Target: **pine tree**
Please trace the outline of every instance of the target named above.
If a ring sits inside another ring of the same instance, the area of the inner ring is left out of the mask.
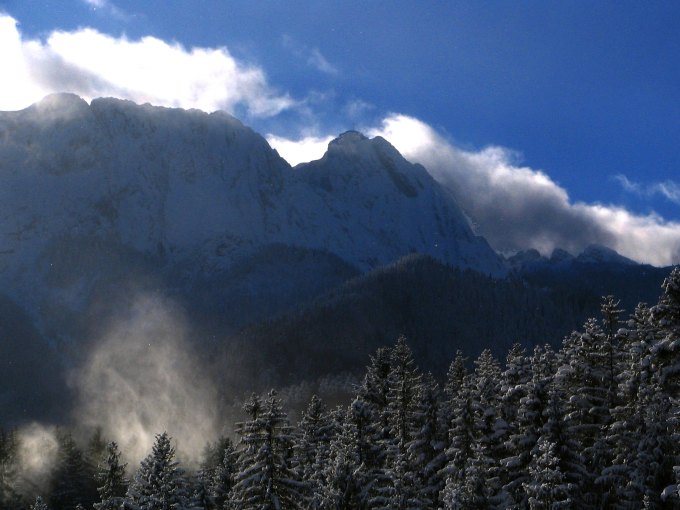
[[[216,441],[207,443],[204,449],[201,464],[193,482],[193,500],[197,501],[200,506],[206,507],[206,510],[221,509],[223,505],[224,498],[219,496],[223,488],[224,481],[217,473],[224,470],[225,451],[229,450],[233,452],[233,445],[231,439],[225,437],[221,437]],[[233,465],[230,471],[233,472]],[[228,487],[232,486],[228,483]]]
[[[58,443],[57,460],[50,484],[50,505],[54,508],[66,510],[74,510],[78,503],[85,502],[90,505],[96,500],[96,496],[90,492],[92,487],[82,452],[78,447],[70,434],[63,432],[58,435]]]
[[[440,501],[444,502],[445,508],[463,508],[464,494],[464,489],[466,469],[474,454],[476,439],[475,405],[473,399],[472,375],[466,375],[462,382],[451,405],[453,419],[449,434],[449,446],[445,453],[446,457],[446,466],[440,471],[440,475],[445,482],[445,486],[440,495]]]
[[[427,374],[423,379],[419,399],[414,416],[414,423],[416,432],[413,439],[407,446],[409,460],[408,464],[417,477],[417,482],[420,488],[420,501],[428,501],[432,508],[439,507],[439,495],[444,486],[445,481],[440,472],[446,465],[445,450],[447,443],[448,428],[443,429],[440,417],[440,390],[431,374]]]
[[[609,410],[613,409],[617,404],[617,376],[622,362],[620,348],[621,338],[618,333],[618,329],[620,324],[620,316],[623,310],[619,309],[620,302],[611,295],[602,298],[601,308],[603,328],[605,334],[604,351],[604,355],[606,358],[606,368],[605,385],[608,391],[607,398],[607,403]]]
[[[531,461],[545,422],[545,412],[548,405],[548,394],[552,379],[550,360],[553,353],[549,348],[536,347],[531,362],[531,369],[532,379],[523,384],[517,392],[525,395],[519,400],[515,429],[506,442],[506,450],[508,457],[502,459],[504,488],[517,508],[527,508],[528,498],[525,488],[531,475],[529,468]]]
[[[660,499],[662,491],[672,480],[673,444],[669,431],[668,415],[670,407],[670,403],[657,381],[653,380],[642,384],[639,391],[638,403],[640,416],[639,427],[635,436],[635,448],[628,459],[629,467],[627,474],[628,482],[622,495],[617,501],[621,508],[640,508],[646,502],[649,508],[662,508]]]
[[[559,491],[572,501],[573,508],[580,508],[584,506],[582,499],[582,491],[587,479],[587,472],[578,441],[571,435],[569,426],[565,416],[564,405],[565,398],[559,384],[553,384],[549,391],[547,408],[545,412],[545,420],[539,440],[553,445],[552,454],[557,458],[560,471],[564,476],[564,484]]]
[[[651,317],[655,324],[659,340],[652,346],[653,363],[659,372],[659,380],[665,391],[672,397],[677,399],[680,395],[680,341],[677,341],[680,337],[680,266],[674,268],[670,275],[665,279],[662,285],[663,292],[657,304],[650,309]]]
[[[390,385],[389,379],[392,368],[393,357],[391,348],[378,348],[374,356],[370,356],[370,362],[356,398],[352,405],[352,414],[356,424],[360,442],[362,446],[361,461],[369,470],[381,470],[387,461],[385,444],[391,441],[391,434],[393,426],[390,422],[390,414],[388,408]]]
[[[365,467],[361,460],[361,443],[355,422],[347,417],[339,433],[331,441],[328,460],[321,479],[320,508],[327,510],[362,510],[367,508],[368,502],[368,492],[370,488],[370,479],[367,475]],[[346,414],[351,415],[351,410]]]
[[[310,502],[308,507],[317,509],[320,505],[320,491],[323,484],[323,471],[322,467],[327,460],[329,455],[328,449],[332,438],[335,432],[334,428],[335,424],[331,420],[326,407],[318,396],[314,394],[298,426],[299,437],[295,447],[294,464],[298,477],[308,486]]]
[[[272,390],[263,405],[261,412],[242,429],[244,434],[242,438],[243,449],[240,453],[238,464],[239,470],[232,491],[230,502],[233,507],[240,510],[273,510],[283,508],[294,508],[296,504],[305,499],[305,485],[297,479],[291,464],[290,454],[293,440],[292,431],[276,392]]]
[[[391,424],[390,435],[394,442],[405,448],[414,436],[413,420],[421,387],[421,377],[418,371],[410,349],[407,344],[405,337],[401,335],[392,351],[391,369],[388,376],[388,397],[387,410],[388,420]],[[400,453],[405,454],[404,449]]]
[[[526,390],[525,386],[531,379],[531,370],[530,361],[526,354],[526,350],[520,343],[515,343],[511,348],[506,358],[506,368],[502,375],[502,381],[500,390],[502,406],[501,409],[501,416],[510,427],[514,426],[521,398],[525,395]]]
[[[422,497],[418,478],[415,473],[411,470],[404,454],[398,452],[393,464],[388,473],[391,483],[390,490],[383,493],[384,497],[383,504],[372,506],[375,510],[414,510],[429,507],[432,502]]]
[[[444,387],[444,399],[441,406],[440,417],[440,429],[443,433],[443,448],[444,455],[441,461],[442,466],[438,475],[442,482],[440,483],[445,484],[453,469],[459,470],[463,468],[464,464],[454,467],[452,463],[454,452],[452,448],[452,442],[455,436],[450,432],[454,429],[456,422],[460,417],[461,405],[465,400],[460,398],[461,393],[465,385],[466,390],[468,397],[470,390],[470,381],[465,364],[467,359],[459,349],[454,359],[451,363],[448,370],[446,380]],[[472,415],[472,408],[470,408],[470,419],[473,420]],[[440,489],[440,495],[443,493]]]
[[[49,508],[44,502],[41,496],[36,496],[35,502],[30,506],[31,510],[49,510]]]
[[[643,494],[635,484],[631,483],[641,432],[644,428],[644,416],[647,403],[643,401],[654,374],[650,369],[649,356],[650,342],[654,342],[649,310],[644,304],[639,304],[627,325],[630,329],[621,331],[621,339],[620,346],[621,358],[619,363],[617,380],[618,384],[617,404],[612,411],[612,423],[607,427],[605,443],[611,454],[611,462],[603,470],[597,482],[607,493],[607,506],[618,509],[639,508],[643,505]]]
[[[231,492],[234,484],[237,471],[236,462],[236,451],[231,441],[227,438],[220,442],[222,445],[222,461],[212,472],[212,479],[209,485],[209,498],[213,508],[220,509],[224,508],[226,503],[230,498]]]
[[[175,459],[175,449],[171,444],[171,439],[167,433],[163,433],[156,435],[152,451],[142,462],[127,492],[126,502],[141,510],[156,510],[183,509],[188,496],[186,488],[186,483],[183,470],[179,468],[178,463]]]
[[[503,445],[507,431],[507,424],[500,415],[500,396],[501,374],[500,365],[488,349],[482,352],[475,362],[473,397],[475,416],[476,440],[478,447],[478,468],[483,459],[484,466],[485,488],[490,504],[500,504],[506,497],[502,490],[503,484],[501,478],[500,462],[503,456]]]
[[[128,482],[125,478],[125,471],[127,464],[121,464],[120,459],[121,455],[116,442],[110,442],[106,447],[106,459],[100,463],[95,477],[98,487],[100,502],[93,505],[96,510],[115,510],[119,508],[126,494]]]
[[[464,469],[458,477],[450,477],[447,482],[441,498],[444,502],[444,508],[448,510],[456,509],[475,510],[486,510],[496,507],[492,501],[494,497],[493,490],[489,485],[490,474],[493,470],[493,460],[486,455],[484,447],[480,444],[474,444],[472,456],[468,458]]]
[[[569,398],[566,417],[570,436],[578,442],[586,460],[587,476],[581,489],[583,494],[583,504],[585,508],[597,507],[602,504],[603,495],[601,486],[596,486],[596,481],[600,476],[603,469],[610,463],[609,454],[604,447],[605,431],[611,420],[610,410],[608,406],[610,390],[607,380],[608,368],[608,358],[606,346],[606,336],[595,319],[590,319],[585,323],[583,333],[573,333],[565,342],[562,351],[563,364],[559,369],[556,378]]]
[[[528,506],[530,510],[553,510],[574,508],[573,503],[569,497],[571,491],[559,466],[559,460],[555,454],[556,445],[548,441],[544,435],[537,442],[537,448],[529,469],[529,477],[524,483],[528,499]]]
[[[446,466],[442,469],[441,474],[448,484],[450,479],[458,480],[463,478],[465,468],[473,453],[473,448],[476,441],[476,433],[475,414],[471,376],[467,375],[464,380],[452,404],[454,419],[449,432],[449,447],[446,451]]]

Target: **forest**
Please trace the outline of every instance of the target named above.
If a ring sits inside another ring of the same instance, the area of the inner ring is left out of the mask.
[[[332,408],[313,396],[297,425],[291,423],[278,392],[248,396],[243,405],[244,420],[234,424],[232,437],[210,438],[198,469],[184,468],[171,436],[159,430],[152,449],[139,465],[127,464],[117,444],[96,433],[86,445],[79,445],[69,430],[59,430],[57,455],[42,486],[26,482],[19,454],[21,438],[9,429],[0,434],[0,509],[62,510],[269,509],[567,509],[663,509],[680,507],[680,401],[680,268],[675,268],[664,281],[657,304],[639,304],[632,313],[623,312],[614,296],[603,297],[600,317],[587,320],[581,329],[567,336],[558,351],[547,344],[528,352],[518,343],[509,350],[503,364],[487,349],[473,361],[459,351],[442,381],[418,369],[405,336],[399,337],[393,346],[380,348],[372,355],[352,402]]]

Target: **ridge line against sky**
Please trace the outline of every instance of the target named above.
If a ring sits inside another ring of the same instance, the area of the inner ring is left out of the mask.
[[[332,46],[321,46],[301,35],[305,32],[288,26],[272,35],[276,48],[289,60],[276,65],[258,58],[255,52],[222,42],[211,45],[196,44],[179,32],[170,38],[161,36],[162,29],[125,35],[139,17],[134,11],[142,5],[102,0],[76,0],[82,8],[75,28],[73,19],[61,26],[44,26],[29,33],[23,28],[29,21],[13,15],[13,2],[0,3],[0,48],[0,68],[12,79],[0,81],[0,110],[22,109],[50,92],[71,91],[89,100],[101,96],[114,96],[158,105],[229,111],[260,132],[292,164],[321,157],[330,138],[351,127],[386,138],[409,159],[423,163],[439,182],[448,187],[474,222],[478,232],[487,237],[494,247],[504,252],[533,247],[548,255],[556,246],[576,253],[592,242],[606,245],[636,260],[658,264],[680,263],[679,186],[673,172],[659,175],[641,170],[636,173],[615,163],[601,174],[582,175],[582,180],[592,178],[593,186],[571,198],[565,186],[575,186],[575,171],[547,167],[545,172],[523,165],[521,153],[494,144],[493,133],[483,143],[470,146],[454,142],[448,132],[455,132],[460,119],[426,121],[417,115],[394,112],[419,110],[412,97],[404,98],[405,110],[397,103],[386,108],[377,96],[364,95],[366,81],[377,80],[379,72],[367,66],[362,74]],[[98,29],[102,14],[113,15],[122,31]],[[564,150],[574,147],[574,168],[580,164],[574,146],[566,145],[574,138],[571,131],[560,132],[556,126],[557,133],[564,136]],[[433,79],[422,82],[422,102],[432,102],[427,87]],[[668,97],[668,115],[676,108],[677,96]],[[399,86],[396,82],[381,84],[386,93]],[[503,108],[498,108],[498,122],[507,121]],[[667,154],[670,164],[678,158],[675,152]],[[301,77],[308,79],[307,86],[294,83]],[[375,61],[376,70],[387,64]],[[489,115],[480,108],[480,118]],[[499,99],[487,96],[492,104]],[[456,80],[450,82],[455,93]]]

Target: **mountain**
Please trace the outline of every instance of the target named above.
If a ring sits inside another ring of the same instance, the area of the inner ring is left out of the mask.
[[[2,194],[0,205],[0,283],[13,298],[32,312],[56,302],[64,308],[82,309],[97,282],[108,277],[113,267],[122,274],[145,267],[161,268],[176,276],[181,269],[185,280],[225,271],[234,262],[272,243],[328,252],[364,271],[414,252],[428,254],[446,263],[495,275],[506,274],[504,263],[481,237],[475,236],[453,198],[419,165],[410,164],[383,138],[368,139],[352,131],[333,141],[322,160],[292,168],[260,136],[227,114],[161,108],[113,99],[98,99],[89,104],[74,95],[56,94],[22,111],[0,113],[0,174]]]
[[[621,301],[621,306],[631,312],[639,302],[654,303],[658,298],[661,282],[670,272],[671,268],[659,268],[644,264],[639,264],[606,247],[595,245],[591,245],[575,257],[562,249],[556,249],[549,258],[542,256],[535,250],[523,251],[509,258],[508,263],[515,274],[529,284],[539,288],[547,288],[575,295],[598,297],[611,294]]]

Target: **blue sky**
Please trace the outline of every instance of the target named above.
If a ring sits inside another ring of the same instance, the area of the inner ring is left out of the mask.
[[[523,175],[529,184],[548,191],[575,223],[558,237],[544,233],[525,242],[547,253],[579,228],[579,221],[622,222],[610,236],[621,236],[624,228],[660,227],[628,242],[594,239],[641,259],[631,244],[666,235],[670,261],[680,249],[680,2],[420,2],[184,1],[67,0],[55,1],[0,1],[0,10],[14,20],[30,67],[51,70],[27,73],[33,89],[17,79],[21,94],[0,89],[5,100],[0,109],[18,108],[43,91],[68,88],[84,96],[118,95],[142,102],[228,110],[261,133],[290,160],[318,157],[329,137],[351,128],[403,139],[403,144],[393,143],[408,156],[426,164],[441,179],[452,159],[435,161],[431,153],[443,147],[474,160],[487,172],[485,186],[498,180],[488,163],[509,167],[514,182]],[[145,58],[158,61],[164,51],[169,61],[178,58],[181,76],[144,72]],[[141,43],[148,36],[169,46],[157,54]],[[415,134],[412,128],[428,140],[418,147],[406,147]],[[518,241],[498,240],[498,248],[516,249]],[[112,63],[110,72],[127,78],[111,78],[98,60]],[[120,42],[140,43],[125,53]],[[182,83],[186,75],[197,76],[193,83]],[[525,214],[541,214],[530,206]],[[126,72],[125,67],[130,60],[137,62]]]

